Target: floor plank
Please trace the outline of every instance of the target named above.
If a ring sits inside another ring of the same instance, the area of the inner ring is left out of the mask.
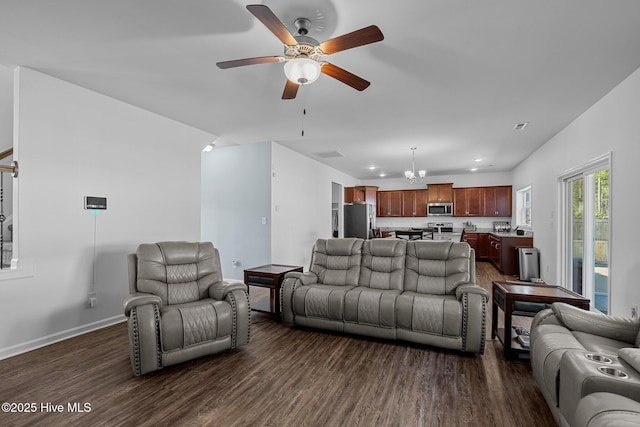
[[[488,341],[484,356],[476,356],[424,346],[300,328],[291,328],[275,322],[266,314],[253,312],[251,344],[241,349],[189,362],[141,377],[133,377],[129,361],[126,324],[122,323],[61,342],[0,362],[0,402],[37,403],[36,413],[0,413],[0,426],[52,425],[154,425],[277,426],[522,426],[554,426],[553,418],[535,384],[528,361],[503,361],[501,343]],[[504,279],[489,263],[479,262],[477,266],[478,283],[490,290],[491,280]],[[90,403],[90,412],[70,413],[66,405]],[[64,413],[45,412],[39,405],[48,403],[64,405]],[[269,296],[252,287],[252,301]]]

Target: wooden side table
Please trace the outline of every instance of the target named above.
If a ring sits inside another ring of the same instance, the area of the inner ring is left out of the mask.
[[[529,349],[522,346],[519,342],[512,327],[512,315],[534,317],[538,310],[531,309],[518,311],[517,306],[532,305],[538,304],[542,305],[557,302],[563,302],[589,311],[589,300],[578,294],[556,285],[548,285],[517,282],[507,282],[493,281],[492,286],[492,329],[491,338],[495,340],[496,336],[504,347],[504,359],[516,358],[519,354],[528,354]],[[504,328],[498,328],[498,308],[504,312]]]
[[[253,306],[251,307],[253,311],[267,312],[271,313],[274,319],[278,321],[281,321],[280,304],[280,288],[286,273],[291,272],[303,272],[303,267],[299,266],[284,265],[278,264],[269,264],[244,270],[244,283],[249,286],[253,286],[269,288],[270,292],[270,298],[268,310],[264,310]]]

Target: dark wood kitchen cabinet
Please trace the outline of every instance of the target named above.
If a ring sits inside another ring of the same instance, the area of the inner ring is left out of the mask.
[[[403,214],[403,191],[377,191],[377,217],[401,217]]]
[[[453,188],[453,216],[461,216],[472,217],[483,216],[483,201],[482,199],[483,189],[479,187],[468,187],[464,188]]]
[[[486,259],[490,259],[489,254],[490,243],[489,242],[489,233],[481,233],[464,231],[462,235],[461,241],[467,242],[475,251],[475,255],[477,260]]]
[[[512,217],[512,186],[496,186],[494,187],[484,187],[484,197],[483,216],[490,217]]]
[[[372,186],[357,186],[355,187],[345,187],[344,192],[344,203],[364,204],[366,203],[375,205],[377,201],[377,191],[378,187]]]
[[[427,188],[428,192],[428,198],[427,202],[430,203],[449,202],[453,202],[453,183],[446,183],[444,184],[428,184]]]
[[[489,252],[490,248],[489,233],[478,233],[478,246],[477,259],[489,259]]]
[[[423,217],[427,216],[426,204],[427,202],[427,190],[404,190],[402,193],[402,217]]]
[[[528,248],[533,247],[533,237],[507,236],[502,236],[490,233],[489,238],[490,245],[489,252],[489,257],[492,263],[505,275],[519,275],[519,264],[517,248]]]
[[[471,248],[475,250],[475,254],[477,260],[478,257],[478,234],[476,233],[469,233],[465,231],[464,230],[461,237],[461,241],[469,244]]]

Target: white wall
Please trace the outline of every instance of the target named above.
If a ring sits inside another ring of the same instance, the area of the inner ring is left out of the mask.
[[[272,229],[271,250],[273,263],[297,265],[303,266],[306,271],[309,267],[311,250],[316,238],[332,238],[332,181],[346,187],[358,185],[359,181],[354,178],[291,150],[277,143],[273,143],[272,156]]]
[[[12,146],[13,132],[13,70],[4,66],[0,65],[0,151],[1,151]]]
[[[629,316],[631,304],[640,304],[640,288],[637,284],[640,261],[638,254],[638,244],[640,240],[640,228],[638,224],[638,176],[640,161],[640,68],[512,171],[514,190],[532,184],[532,226],[534,233],[534,245],[540,249],[542,277],[551,282],[560,282],[558,261],[558,176],[564,172],[581,165],[610,151],[612,152],[611,199],[611,226],[610,257],[611,261],[610,282],[611,315]]]
[[[134,251],[138,243],[165,240],[197,240],[200,236],[200,149],[212,140],[212,135],[85,89],[28,69],[19,69],[19,93],[17,107],[18,138],[15,143],[20,164],[19,189],[19,270],[0,277],[0,359],[122,319],[122,303],[128,292],[126,254]],[[83,208],[84,195],[108,197],[108,210],[95,217]],[[87,307],[88,292],[97,291],[98,307],[91,309]],[[95,286],[93,264],[94,226],[96,247]]]
[[[220,251],[223,274],[226,279],[244,280],[244,269],[271,263],[271,142],[235,146],[217,147],[211,151],[202,154],[202,241],[212,241]]]

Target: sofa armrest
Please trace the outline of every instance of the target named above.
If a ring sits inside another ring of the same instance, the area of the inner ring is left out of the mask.
[[[628,348],[624,348],[619,350],[617,356],[622,360],[628,364],[635,370],[640,373],[640,348],[630,347]]]
[[[239,290],[247,292],[247,285],[241,282],[231,282],[222,281],[212,284],[209,288],[209,296],[214,299],[219,300],[224,300],[229,292]]]
[[[486,289],[474,284],[467,284],[456,287],[456,297],[462,303],[463,311],[462,344],[462,350],[468,352],[483,354],[486,340],[486,330],[488,293]]]
[[[487,302],[489,299],[489,294],[487,290],[475,284],[468,284],[464,285],[456,287],[456,297],[459,301],[465,293],[471,293],[479,295],[484,297]]]
[[[150,304],[155,304],[160,307],[162,306],[162,302],[161,298],[155,295],[146,293],[134,293],[136,294],[131,294],[125,299],[124,304],[124,312],[125,316],[129,317],[131,310],[135,307]]]
[[[605,392],[623,396],[636,400],[640,400],[640,374],[618,358],[611,356],[612,363],[608,364],[597,363],[585,357],[586,351],[574,350],[564,352],[561,359],[556,385],[558,383],[558,404],[560,411],[570,426],[577,425],[576,418],[579,413],[577,409],[582,399],[593,393]],[[622,372],[627,376],[609,375],[601,371],[602,368]]]
[[[290,272],[285,274],[285,277],[280,290],[280,309],[283,322],[287,324],[294,324],[294,316],[293,301],[295,290],[301,286],[309,285],[317,283],[318,278],[316,274],[311,272],[302,273],[298,272]]]
[[[160,332],[160,308],[162,304],[161,298],[155,295],[146,293],[135,293],[128,296],[124,303],[124,312],[127,317],[131,366],[134,373],[137,376],[162,368],[162,356]]]
[[[590,394],[581,399],[576,411],[576,427],[583,427],[612,425],[624,425],[628,426],[640,424],[640,402],[612,393],[600,392]]]
[[[285,279],[289,278],[301,280],[300,281],[302,285],[307,285],[314,284],[318,282],[318,277],[315,273],[311,272],[303,272],[305,273],[297,272],[289,272],[285,274]]]
[[[568,304],[556,302],[552,304],[552,310],[562,324],[570,330],[587,333],[634,344],[640,328],[640,320],[636,319],[616,317],[596,312],[587,311]]]

